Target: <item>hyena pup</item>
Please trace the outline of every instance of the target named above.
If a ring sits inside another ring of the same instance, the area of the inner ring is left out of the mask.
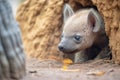
[[[72,8],[67,4],[65,4],[63,12],[64,22],[63,32],[62,33],[61,40],[58,46],[59,50],[66,54],[70,55],[73,58],[75,63],[84,62],[88,60],[94,59],[98,59],[103,58],[107,56],[108,46],[108,39],[105,32],[104,25],[104,21],[100,14],[94,9],[92,8],[87,9],[83,9],[75,13],[74,12]],[[104,52],[105,50],[106,52],[106,53]]]

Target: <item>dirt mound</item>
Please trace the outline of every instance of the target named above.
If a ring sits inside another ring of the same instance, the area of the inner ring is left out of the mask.
[[[23,40],[25,47],[26,53],[34,57],[43,58],[47,58],[51,55],[59,56],[60,55],[57,49],[57,44],[59,41],[60,31],[62,23],[62,16],[61,12],[62,12],[63,1],[61,0],[27,0],[26,2],[22,4],[18,11],[17,15],[17,19],[20,23],[22,31],[23,36]]]

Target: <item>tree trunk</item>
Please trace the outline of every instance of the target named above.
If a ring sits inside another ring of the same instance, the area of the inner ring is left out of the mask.
[[[62,55],[59,54],[62,54],[58,51],[57,46],[59,41],[62,28],[63,21],[62,20],[62,10],[64,3],[68,3],[73,7],[75,11],[81,9],[79,8],[93,7],[98,9],[98,10],[102,15],[104,19],[105,23],[105,29],[107,34],[109,38],[109,45],[112,51],[112,53],[113,59],[115,63],[120,63],[120,35],[119,37],[120,32],[119,28],[120,26],[120,22],[119,24],[120,18],[120,0],[81,0],[27,0],[26,2],[22,4],[18,11],[17,15],[17,19],[20,23],[23,34],[23,39],[25,47],[26,52],[30,55],[34,57],[43,58],[48,58],[48,56],[53,55],[57,56],[57,57]]]
[[[10,6],[7,0],[0,0],[0,80],[18,80],[24,76],[25,74],[25,57],[23,49],[23,45],[22,44],[20,31],[18,23],[17,23],[13,17],[12,11]]]

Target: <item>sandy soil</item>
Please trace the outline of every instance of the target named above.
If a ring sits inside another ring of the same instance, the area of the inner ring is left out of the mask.
[[[120,80],[120,65],[113,64],[110,62],[106,60],[90,61],[85,63],[79,64],[73,64],[68,66],[68,70],[66,71],[61,70],[62,65],[63,64],[52,60],[38,60],[29,58],[28,60],[27,58],[27,74],[25,78],[23,79],[26,80]]]

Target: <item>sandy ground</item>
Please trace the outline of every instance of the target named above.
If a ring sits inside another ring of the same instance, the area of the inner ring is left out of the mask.
[[[113,64],[110,62],[105,60],[91,61],[85,63],[79,64],[75,64],[69,65],[67,71],[64,71],[61,69],[62,65],[61,63],[51,60],[38,60],[29,58],[28,60],[27,58],[26,70],[27,68],[27,74],[25,78],[23,79],[26,80],[120,80],[120,65]]]

